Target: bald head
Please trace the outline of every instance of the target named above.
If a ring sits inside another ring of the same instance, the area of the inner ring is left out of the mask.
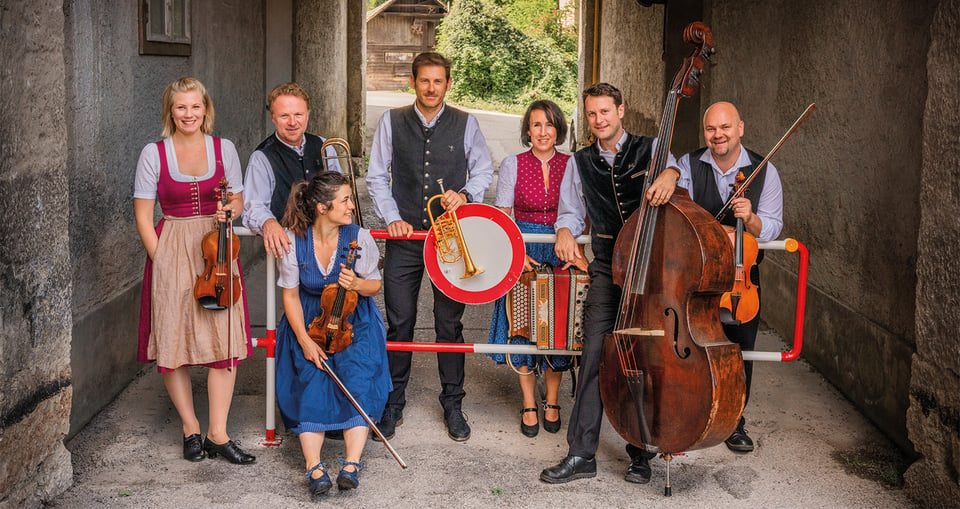
[[[733,166],[740,154],[740,140],[743,134],[743,123],[735,106],[728,102],[717,102],[708,107],[704,114],[703,125],[704,139],[714,159],[723,171]]]

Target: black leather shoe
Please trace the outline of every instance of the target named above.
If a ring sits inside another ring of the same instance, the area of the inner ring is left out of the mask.
[[[651,468],[649,464],[649,460],[646,457],[640,456],[634,457],[626,472],[624,479],[628,482],[640,484],[645,484],[649,482],[651,477]]]
[[[183,458],[189,461],[196,462],[202,461],[204,458],[204,453],[202,445],[201,435],[198,433],[183,438]]]
[[[230,462],[236,464],[253,464],[256,460],[255,456],[251,455],[240,449],[234,441],[230,440],[224,444],[215,444],[208,437],[203,442],[203,448],[211,459],[221,455]]]
[[[744,429],[745,420],[742,416],[735,431],[725,441],[726,446],[733,451],[746,453],[754,450],[754,445],[752,440],[746,433]]]
[[[471,430],[461,409],[462,408],[456,407],[444,411],[444,420],[448,431],[448,435],[452,440],[461,442],[469,439],[471,434]]]
[[[540,480],[547,483],[554,484],[564,483],[578,479],[585,478],[591,478],[596,476],[596,462],[594,458],[589,459],[581,457],[568,455],[558,464],[543,470],[540,475]]]
[[[377,427],[386,439],[389,440],[393,438],[396,431],[396,427],[402,424],[403,422],[402,410],[395,407],[387,406],[384,410],[383,414],[379,422]],[[373,440],[380,441],[376,434],[372,434]]]
[[[523,418],[525,413],[531,412],[536,414],[538,410],[536,407],[532,407],[528,408],[521,409],[521,416],[520,427],[522,434],[528,437],[532,438],[537,436],[539,431],[539,419],[534,425],[528,425],[524,423]]]

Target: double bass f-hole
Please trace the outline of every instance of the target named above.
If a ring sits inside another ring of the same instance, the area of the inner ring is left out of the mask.
[[[687,359],[691,353],[689,346],[684,346],[681,353],[679,331],[679,317],[676,311],[672,308],[668,308],[664,310],[664,315],[669,318],[672,314],[673,320],[672,334],[673,338],[674,351],[680,360]]]

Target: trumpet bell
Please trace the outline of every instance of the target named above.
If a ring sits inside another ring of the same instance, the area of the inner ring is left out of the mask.
[[[444,261],[444,253],[438,252],[435,231],[431,228],[424,243],[424,262],[427,273],[438,289],[453,300],[469,304],[480,304],[490,302],[504,295],[516,284],[522,272],[525,250],[521,232],[513,220],[497,208],[485,204],[474,203],[463,205],[455,210],[464,242],[469,248],[466,262],[462,256],[451,262]]]

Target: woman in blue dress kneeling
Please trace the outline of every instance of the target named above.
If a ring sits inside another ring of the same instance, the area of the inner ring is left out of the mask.
[[[340,490],[357,488],[362,465],[361,457],[369,430],[364,420],[332,380],[319,366],[322,358],[344,383],[372,420],[379,421],[392,386],[386,353],[384,320],[372,297],[381,290],[381,276],[377,266],[379,255],[377,246],[369,232],[351,223],[354,207],[348,182],[342,174],[334,172],[323,172],[314,176],[311,182],[300,181],[293,186],[282,223],[295,250],[278,261],[279,277],[285,314],[279,325],[276,354],[277,370],[277,398],[285,427],[299,436],[312,496],[322,494],[332,487],[331,479],[320,456],[326,430],[343,430],[347,457],[339,460],[342,466],[336,482]],[[321,311],[320,297],[325,286],[334,283],[358,293],[358,304],[348,319],[353,328],[353,343],[341,352],[327,355],[307,334],[308,326]],[[344,266],[347,250],[354,239],[360,248],[352,271]]]

